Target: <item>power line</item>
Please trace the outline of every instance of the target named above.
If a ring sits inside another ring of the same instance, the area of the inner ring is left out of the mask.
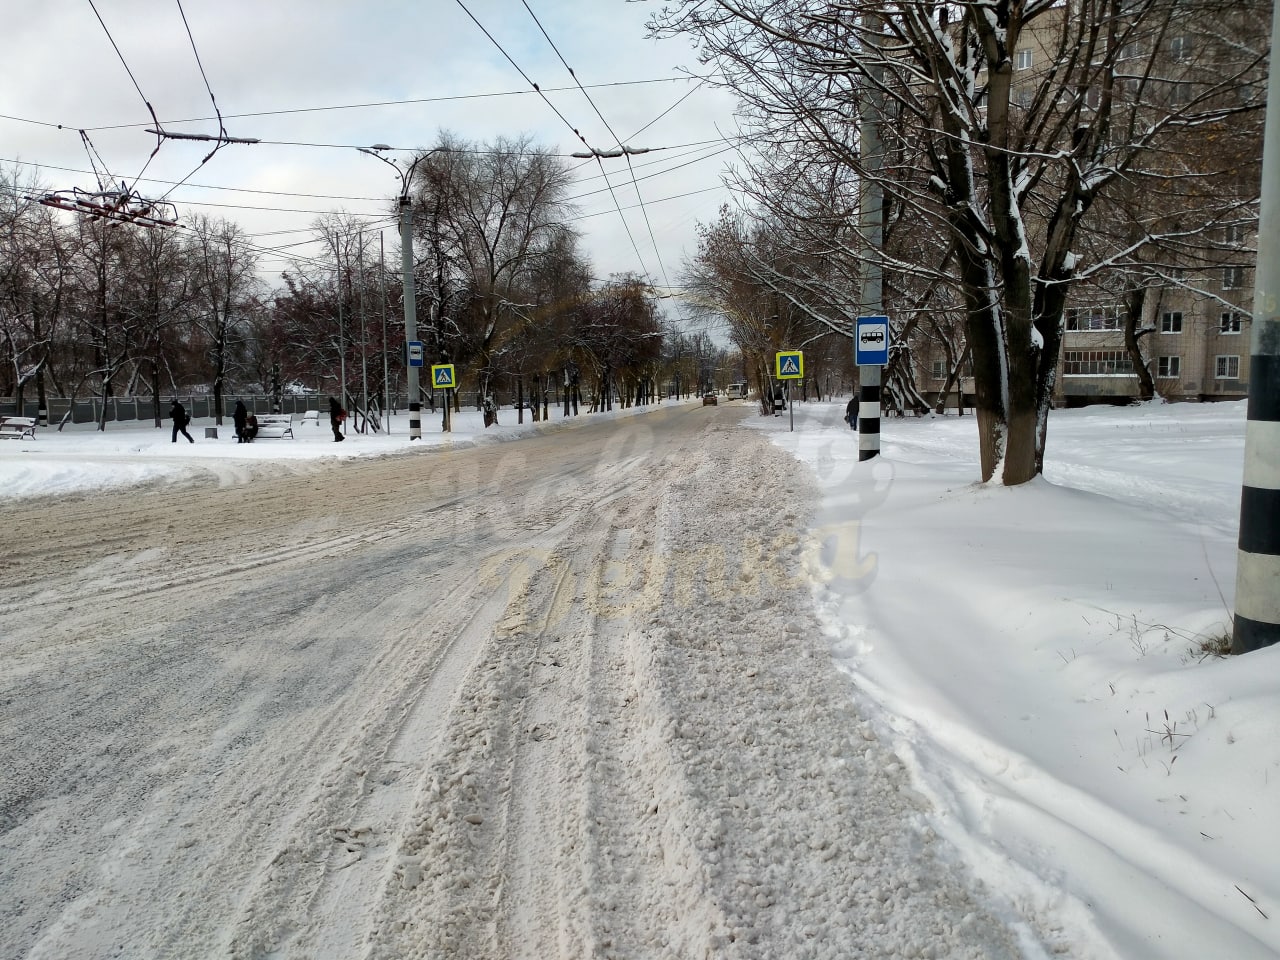
[[[93,1],[88,0],[90,6],[102,27],[125,70],[147,108],[153,120],[158,123],[154,109],[142,90],[138,82],[110,31]]]
[[[468,16],[520,74],[539,94],[556,115],[592,153],[596,152],[579,131],[561,112],[507,52],[497,40],[471,12],[462,0],[455,0]],[[636,242],[615,195],[613,199],[642,271],[648,273]],[[612,196],[613,190],[601,163],[601,172]]]
[[[614,137],[617,146],[622,147],[625,141],[616,134],[592,98],[582,86],[576,73],[562,54],[529,4],[527,0],[521,0],[523,5],[558,58],[573,79],[589,104],[604,125],[610,136]],[[624,150],[623,155],[626,160],[643,219],[653,247],[664,280],[669,287],[670,282],[643,199],[629,152]],[[644,128],[649,127],[699,88],[695,87],[670,108]],[[602,158],[598,154],[595,158],[600,167],[602,175],[605,175]],[[619,215],[624,217],[619,207]],[[610,183],[606,175],[606,184]],[[627,233],[630,237],[629,225]],[[641,258],[642,270],[644,265]],[[615,206],[617,201],[615,196]]]
[[[654,148],[651,152],[685,149],[691,147],[698,148],[668,159],[680,159],[691,156],[691,160],[639,177],[643,180],[653,179],[715,157],[735,149],[731,144],[726,147],[724,139]],[[187,188],[281,197],[378,203],[391,199],[384,196],[360,196],[305,193],[185,182]],[[0,156],[0,162],[35,169],[98,176],[95,171]],[[204,201],[202,205],[219,206],[236,209],[263,210],[277,210],[281,212],[309,212],[313,211],[230,204],[219,205]],[[143,179],[148,183],[176,187],[180,182],[151,177]],[[608,190],[594,190],[569,198],[571,201],[590,197]],[[638,164],[643,169],[667,162],[661,158]],[[583,178],[583,182],[606,178],[594,174]],[[488,155],[496,151],[457,151]],[[186,200],[183,202],[199,205],[203,202]]]
[[[222,116],[202,62],[188,21],[180,0],[175,0],[190,42],[195,59],[213,106],[218,121],[220,137],[226,133]],[[219,148],[215,146],[215,152]]]
[[[571,86],[543,88],[537,91],[523,90],[497,91],[480,93],[447,95],[443,96],[329,105],[226,114],[224,119],[241,119],[336,111],[367,109],[383,107],[444,103],[448,102],[530,95],[535,92],[541,93],[570,92],[576,88]],[[699,80],[703,78],[684,76],[610,82],[586,85],[588,90]],[[84,128],[93,131],[125,129],[146,126],[140,123],[130,123]],[[170,121],[171,124],[201,122],[218,118],[214,117],[195,117]],[[0,118],[30,123],[44,122],[0,114]],[[44,125],[61,127],[65,125],[44,123]]]

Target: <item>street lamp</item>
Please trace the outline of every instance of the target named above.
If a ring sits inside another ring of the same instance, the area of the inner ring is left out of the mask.
[[[416,317],[416,296],[413,276],[412,217],[409,187],[414,170],[419,162],[437,151],[433,150],[416,158],[407,170],[403,170],[395,161],[383,156],[380,151],[391,149],[387,144],[376,144],[369,147],[356,147],[358,151],[375,157],[393,168],[400,179],[402,188],[399,200],[406,352],[411,344],[417,342]],[[409,394],[409,440],[421,439],[422,435],[419,378],[419,367],[412,364],[406,353],[407,373],[407,386]]]

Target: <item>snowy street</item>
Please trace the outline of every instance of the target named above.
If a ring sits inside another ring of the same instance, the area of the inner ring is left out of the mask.
[[[670,406],[642,417],[580,424],[507,443],[361,459],[246,462],[240,472],[6,503],[0,555],[0,834],[0,959],[25,958],[646,958],[1018,957],[1018,937],[987,911],[950,847],[935,838],[908,773],[855,710],[850,683],[833,664],[801,562],[817,493],[805,470],[761,432],[739,426],[747,407]]]

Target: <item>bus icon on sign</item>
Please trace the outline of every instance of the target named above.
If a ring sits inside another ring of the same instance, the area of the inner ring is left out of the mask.
[[[879,316],[857,317],[855,340],[855,362],[861,366],[885,366],[888,362],[890,326],[888,316]]]

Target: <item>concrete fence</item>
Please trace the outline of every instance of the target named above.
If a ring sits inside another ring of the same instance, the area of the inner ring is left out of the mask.
[[[253,413],[273,413],[300,414],[308,410],[319,410],[327,417],[328,397],[318,395],[284,395],[278,404],[268,395],[237,394],[223,397],[223,419],[230,419],[237,400],[242,400]],[[96,423],[104,402],[99,397],[73,400],[52,397],[48,401],[48,417],[50,425],[57,425],[70,412],[70,423]],[[134,397],[122,397],[105,400],[107,422],[155,421],[155,406],[150,398]],[[215,418],[215,399],[208,395],[193,396],[178,394],[166,394],[161,398],[160,415],[167,420],[169,406],[175,397],[181,402],[193,420]],[[0,399],[0,416],[21,416],[38,417],[39,409],[36,399],[24,399],[21,412],[13,399]]]

